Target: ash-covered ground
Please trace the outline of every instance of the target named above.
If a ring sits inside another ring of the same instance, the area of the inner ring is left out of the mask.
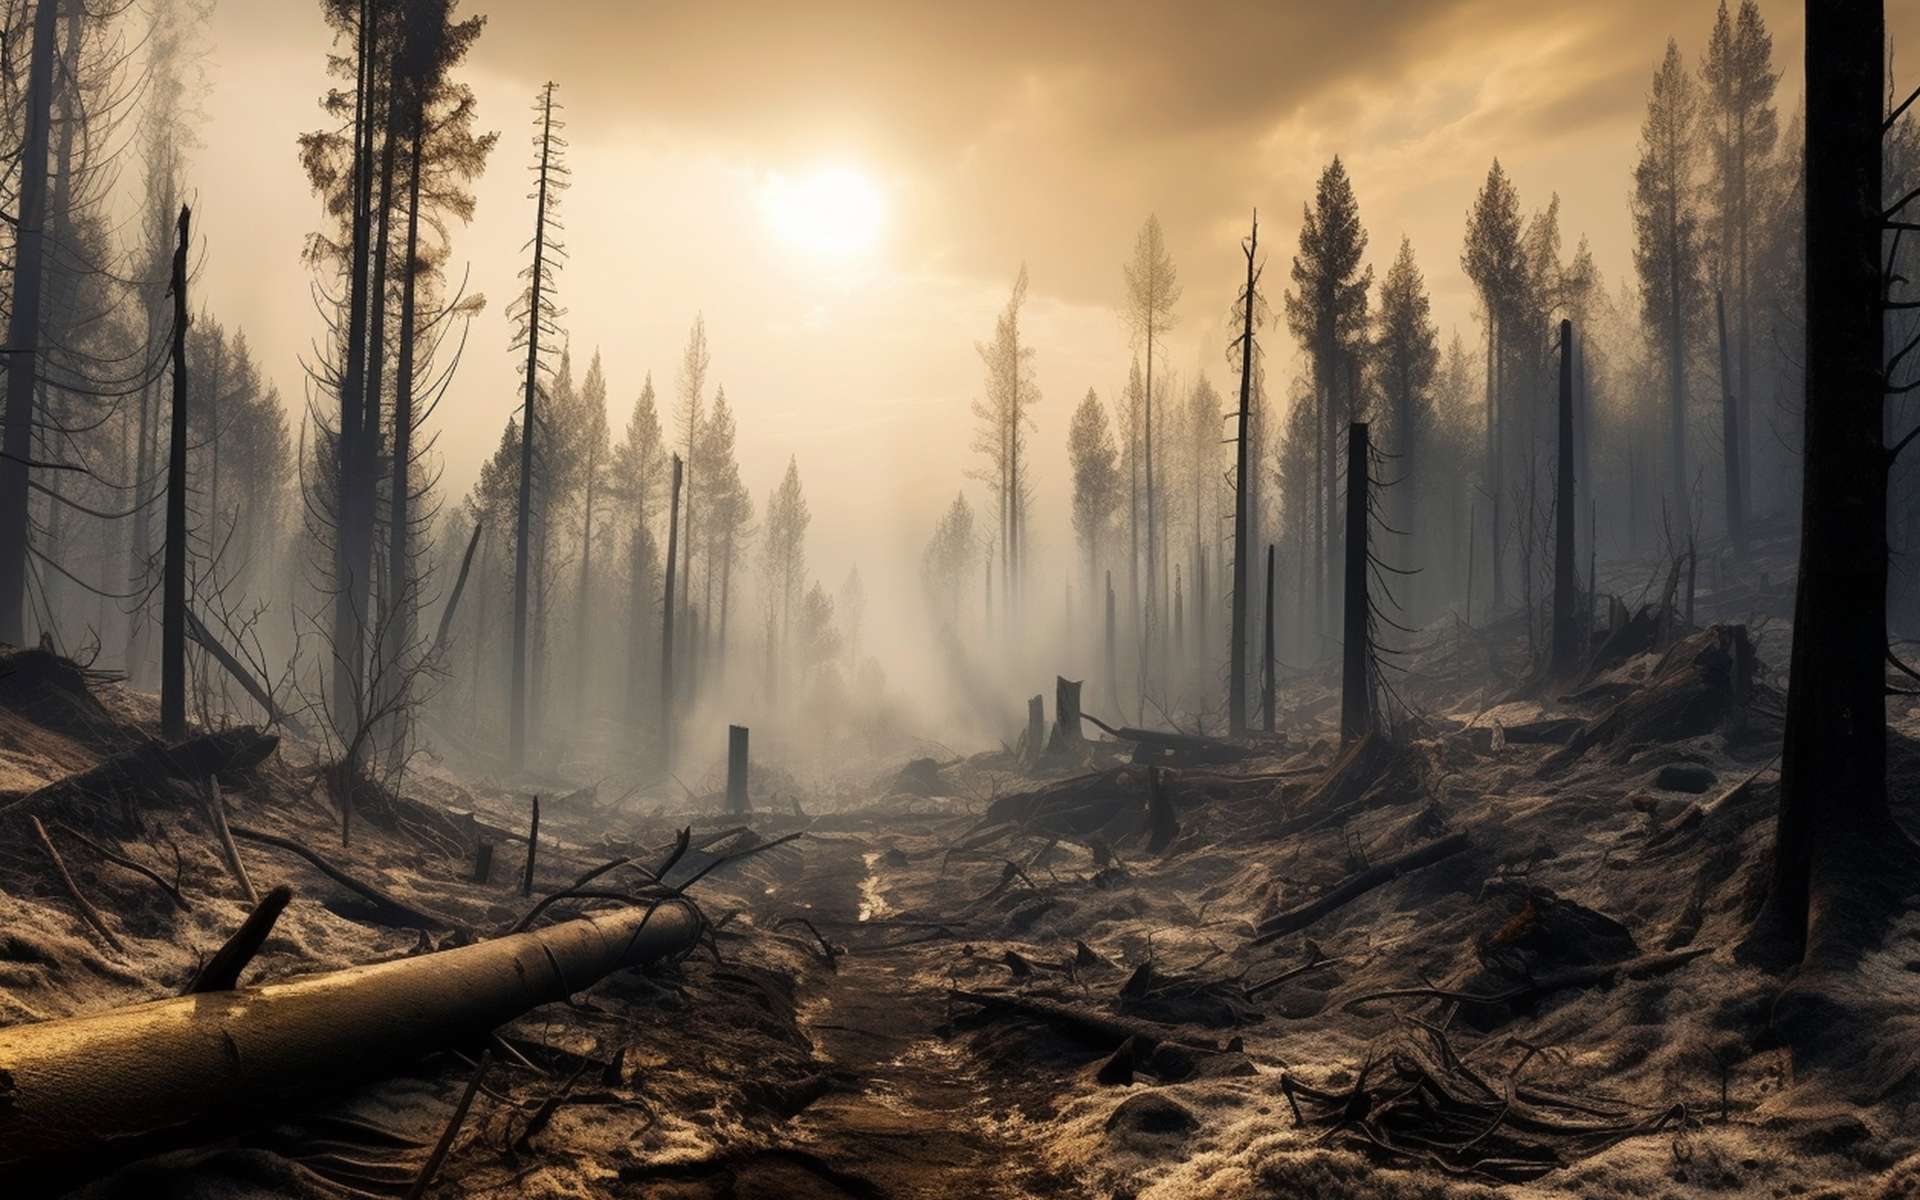
[[[1841,999],[1876,1032],[1816,1061],[1797,1060],[1770,1020],[1785,981],[1741,952],[1766,876],[1791,595],[1766,578],[1695,578],[1693,600],[1624,570],[1603,582],[1625,600],[1594,632],[1594,665],[1576,682],[1530,681],[1525,625],[1435,627],[1407,639],[1391,733],[1340,746],[1332,677],[1300,676],[1282,688],[1277,733],[1236,744],[1089,739],[852,765],[814,781],[763,763],[748,818],[720,817],[720,793],[647,797],[617,778],[492,782],[472,763],[422,760],[402,791],[357,795],[350,842],[313,748],[286,736],[257,762],[224,764],[218,792],[160,773],[98,773],[137,754],[154,725],[151,700],[39,651],[13,652],[0,669],[0,1023],[54,1020],[178,994],[249,911],[209,807],[221,804],[252,882],[296,891],[241,985],[422,954],[506,932],[541,898],[616,858],[658,863],[692,829],[668,884],[711,868],[691,889],[710,930],[684,962],[616,975],[510,1023],[490,1043],[370,1067],[372,1079],[72,1186],[78,1195],[187,1197],[407,1195],[485,1053],[491,1064],[428,1194],[554,1197],[1407,1197],[1902,1196],[1920,1194],[1919,922],[1908,909]],[[1890,753],[1900,819],[1919,826],[1920,713],[1896,700]],[[36,817],[106,930],[88,925],[30,820]],[[307,845],[377,896],[348,887],[260,835]],[[544,795],[531,898],[522,895],[530,793]],[[551,904],[540,924],[621,901],[589,895]],[[480,843],[494,846],[490,880],[474,881]]]

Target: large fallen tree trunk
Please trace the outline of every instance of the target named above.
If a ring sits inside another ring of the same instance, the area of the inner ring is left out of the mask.
[[[63,802],[84,797],[105,798],[126,792],[149,797],[160,793],[168,780],[196,783],[220,772],[245,771],[263,761],[278,746],[278,736],[242,727],[199,735],[169,746],[155,740],[111,757],[89,769],[52,782],[26,795],[0,802],[0,815],[27,804],[45,801]]]
[[[239,1126],[277,1118],[322,1092],[388,1073],[432,1050],[470,1045],[535,1006],[562,1000],[617,970],[680,957],[693,949],[703,921],[691,903],[675,901],[596,913],[541,929],[444,951],[263,986],[179,997],[77,1018],[0,1028],[0,1177],[27,1194],[66,1184],[160,1149],[231,1133]]]

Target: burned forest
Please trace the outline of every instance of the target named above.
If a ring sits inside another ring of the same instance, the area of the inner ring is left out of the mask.
[[[1002,3],[628,4],[607,0],[0,0],[0,1196],[204,1200],[478,1197],[856,1200],[1585,1200],[1592,1197],[1896,1198],[1920,1194],[1920,230],[1920,6],[1904,0],[1701,0],[1683,5]]]

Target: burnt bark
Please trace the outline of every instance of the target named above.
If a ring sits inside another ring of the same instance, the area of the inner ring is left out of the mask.
[[[1737,561],[1744,561],[1747,555],[1745,515],[1743,444],[1739,418],[1739,403],[1733,390],[1730,374],[1726,312],[1723,292],[1715,292],[1722,399],[1722,430],[1723,436],[1726,516],[1729,539]]]
[[[1575,552],[1576,526],[1573,380],[1574,330],[1570,320],[1562,320],[1560,327],[1557,469],[1555,505],[1555,529],[1550,678],[1564,678],[1578,669],[1581,655]]]
[[[7,335],[5,419],[0,434],[0,642],[24,645],[29,544],[29,485],[37,376],[48,161],[58,0],[39,0],[35,16],[26,101],[26,133],[21,159],[11,305]]]
[[[1364,737],[1374,725],[1368,573],[1369,467],[1369,427],[1364,421],[1350,424],[1348,447],[1345,550],[1345,571],[1341,732],[1343,744]]]
[[[185,347],[188,318],[187,275],[190,211],[182,205],[177,222],[177,241],[170,288],[174,299],[174,322],[172,342],[172,405],[163,586],[162,669],[160,710],[162,737],[177,741],[187,735],[185,645],[187,521],[186,510],[186,480],[188,441],[188,388]]]
[[[1812,960],[1856,942],[1886,915],[1879,898],[1859,894],[1888,873],[1868,866],[1897,846],[1912,850],[1891,819],[1888,802],[1885,698],[1888,454],[1883,444],[1884,353],[1880,270],[1884,77],[1884,15],[1880,2],[1835,5],[1809,3],[1806,50],[1806,349],[1801,537],[1776,841],[1768,913],[1797,956]]]
[[[527,318],[527,361],[525,370],[519,486],[516,520],[513,633],[509,733],[509,762],[515,770],[524,763],[527,735],[527,654],[532,488],[540,339],[543,309],[544,264],[549,181],[553,145],[552,84],[543,91],[541,146],[536,193],[536,216]]]
[[[681,458],[677,454],[672,457],[669,513],[670,517],[662,617],[661,673],[658,720],[659,751],[662,770],[670,768],[674,730],[673,715],[673,677],[675,592],[677,555],[680,523],[680,503],[683,468]]]
[[[1231,610],[1229,701],[1229,724],[1232,735],[1241,736],[1247,732],[1247,603],[1250,587],[1248,571],[1251,548],[1249,532],[1249,424],[1254,336],[1257,235],[1257,209],[1244,253],[1246,261],[1243,324],[1240,340],[1241,362],[1240,394],[1236,420],[1236,448],[1233,570]]]
[[[1265,617],[1262,683],[1262,724],[1264,732],[1271,734],[1275,731],[1275,673],[1276,663],[1274,603],[1275,595],[1275,546],[1269,542],[1266,555]]]

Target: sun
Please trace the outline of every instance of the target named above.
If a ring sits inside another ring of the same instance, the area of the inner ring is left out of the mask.
[[[878,245],[885,221],[885,198],[879,186],[863,173],[847,166],[821,167],[796,178],[771,172],[762,184],[760,200],[763,214],[770,228],[789,246],[811,255],[828,258],[852,258],[867,255]]]

